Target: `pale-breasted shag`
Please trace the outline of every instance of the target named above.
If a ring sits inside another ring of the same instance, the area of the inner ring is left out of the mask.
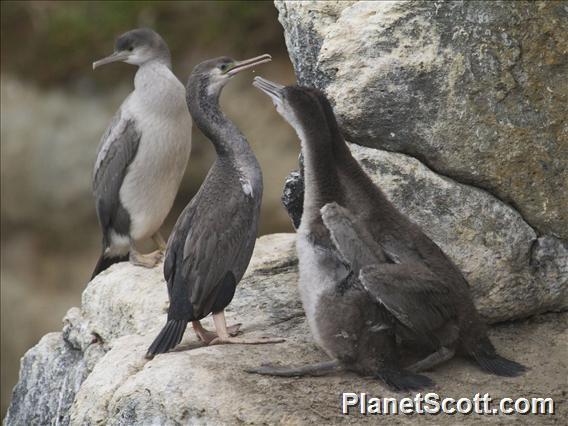
[[[96,203],[96,210],[103,234],[102,253],[93,273],[92,278],[116,262],[130,259],[132,263],[151,268],[159,262],[165,249],[165,242],[158,231],[172,206],[187,165],[191,149],[191,133],[192,123],[187,104],[184,86],[172,72],[169,48],[159,34],[150,29],[134,29],[117,38],[114,54],[93,63],[93,69],[112,62],[120,61],[139,66],[134,81],[134,89],[123,102],[101,140],[94,169],[92,185]],[[135,244],[152,237],[159,249],[151,254],[142,254],[137,251]]]

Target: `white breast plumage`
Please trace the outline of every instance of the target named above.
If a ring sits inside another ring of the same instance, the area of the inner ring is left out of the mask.
[[[187,165],[191,148],[191,118],[185,102],[185,88],[166,66],[158,68],[138,71],[136,78],[136,89],[124,106],[125,112],[135,120],[137,129],[141,136],[136,157],[127,170],[120,192],[121,202],[129,213],[131,221],[131,237],[135,240],[147,239],[158,230],[172,206]],[[148,84],[147,79],[152,79],[152,84]]]

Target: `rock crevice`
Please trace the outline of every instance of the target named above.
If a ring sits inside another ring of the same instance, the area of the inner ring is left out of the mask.
[[[501,199],[498,194],[497,194],[488,189],[465,177],[454,176],[447,174],[435,169],[432,165],[428,163],[428,159],[418,154],[413,155],[409,153],[405,152],[390,151],[385,149],[376,149],[379,151],[402,154],[419,162],[433,173],[441,177],[452,181],[458,184],[471,187],[483,192],[494,198],[501,203],[512,210],[522,218],[526,225],[530,227],[537,237],[542,236],[538,229],[531,225],[527,219],[523,215],[519,208],[515,206],[513,201]]]

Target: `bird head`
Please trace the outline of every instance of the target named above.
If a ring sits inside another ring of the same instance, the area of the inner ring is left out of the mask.
[[[320,107],[322,100],[323,94],[315,89],[293,85],[285,86],[258,76],[253,80],[253,85],[270,97],[278,113],[293,127],[298,131],[304,125],[304,121],[318,118],[323,113]]]
[[[139,66],[149,61],[159,59],[164,60],[169,66],[170,60],[170,53],[167,45],[160,35],[151,29],[145,28],[131,30],[125,33],[118,38],[115,44],[115,50],[111,55],[92,63],[94,69],[106,64],[119,61]]]
[[[192,81],[198,81],[207,88],[207,94],[210,96],[218,96],[223,87],[228,83],[232,77],[245,70],[270,61],[273,58],[268,54],[264,54],[253,58],[241,61],[237,61],[228,57],[221,57],[209,60],[201,63],[194,68],[190,77],[190,86]]]

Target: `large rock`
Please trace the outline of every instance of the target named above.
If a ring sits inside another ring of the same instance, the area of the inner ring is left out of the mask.
[[[243,370],[268,361],[284,364],[302,364],[324,360],[326,356],[313,344],[303,313],[297,290],[297,260],[295,255],[293,234],[276,234],[259,239],[250,267],[228,311],[228,322],[243,322],[243,332],[251,336],[267,335],[286,337],[286,343],[260,346],[233,345],[202,347],[189,328],[178,349],[150,360],[143,358],[147,348],[165,321],[166,292],[160,268],[148,270],[125,263],[115,265],[92,281],[84,292],[81,308],[72,308],[66,316],[63,333],[50,333],[23,357],[19,383],[15,389],[5,425],[52,424],[166,425],[209,424],[332,424],[348,421],[374,421],[354,413],[349,418],[340,414],[340,392],[367,392],[375,396],[401,396],[388,391],[376,380],[342,372],[323,378],[288,379],[249,375]],[[492,338],[502,354],[525,364],[532,369],[524,376],[514,379],[494,379],[463,359],[454,360],[428,374],[438,383],[435,390],[445,396],[460,397],[471,394],[471,388],[482,389],[493,397],[551,397],[558,401],[562,398],[565,375],[566,315],[554,314],[521,324],[502,326],[491,331]],[[437,417],[437,424],[455,424],[455,416]],[[397,424],[407,424],[413,420],[402,416],[391,419]],[[477,419],[467,416],[460,421],[475,423]],[[542,419],[535,416],[533,424]],[[210,319],[205,326],[212,327]]]
[[[568,60],[568,9],[564,2],[484,1],[458,2],[395,2],[277,1],[276,5],[299,83],[321,88],[330,97],[347,139],[357,144],[410,154],[433,169],[458,181],[484,188],[515,208],[538,233],[568,238],[568,123],[566,119]]]
[[[14,390],[10,407],[5,421],[6,425],[48,424],[54,422],[67,425],[71,419],[72,424],[92,423],[102,419],[107,423],[107,410],[114,393],[147,364],[144,354],[152,340],[165,323],[168,301],[161,267],[146,269],[121,262],[96,277],[83,292],[81,308],[71,308],[64,319],[63,333],[49,333],[23,357],[20,373],[20,379]],[[245,333],[255,335],[272,325],[271,333],[283,333],[293,324],[302,323],[303,312],[296,291],[296,259],[294,253],[294,234],[277,234],[260,239],[246,276],[239,288],[238,296],[226,312],[228,320],[236,323],[235,316],[244,324]],[[295,340],[307,340],[308,334],[305,328]],[[188,331],[183,343],[195,340]]]
[[[66,425],[69,421],[69,411],[76,393],[87,374],[83,359],[83,353],[73,348],[63,340],[60,333],[51,333],[44,336],[37,345],[28,351],[22,360],[20,371],[20,379],[14,390],[10,410],[5,420],[5,424],[54,424],[61,423]]]

